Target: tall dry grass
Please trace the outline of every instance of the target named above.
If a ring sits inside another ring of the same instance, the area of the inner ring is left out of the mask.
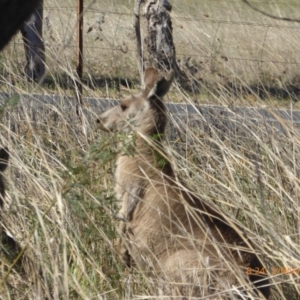
[[[151,299],[151,280],[135,270],[126,270],[117,257],[114,245],[117,237],[114,215],[120,206],[113,192],[114,162],[117,154],[132,146],[126,137],[118,136],[111,137],[96,131],[93,122],[102,109],[85,100],[86,117],[80,122],[65,97],[74,94],[74,42],[75,10],[48,9],[51,26],[45,28],[47,63],[46,85],[39,86],[25,81],[22,74],[24,59],[18,37],[1,55],[1,89],[10,95],[1,118],[0,144],[8,147],[11,155],[9,168],[5,173],[7,189],[3,224],[21,245],[24,253],[1,247],[0,298],[6,299]],[[287,84],[297,77],[297,65],[291,64],[297,60],[297,39],[298,25],[294,24],[290,28],[273,27],[282,24],[260,17],[234,1],[204,1],[202,7],[196,1],[187,1],[185,6],[174,1],[174,38],[181,61],[195,53],[194,66],[203,61],[194,77],[202,88],[200,93],[187,94],[175,84],[168,98],[194,105],[195,101],[223,104],[225,113],[218,113],[213,109],[204,120],[202,111],[182,122],[188,116],[174,117],[177,124],[170,128],[166,146],[177,173],[185,180],[189,188],[206,201],[216,205],[234,221],[238,222],[256,246],[266,266],[266,271],[270,275],[272,287],[272,299],[299,299],[300,256],[299,247],[299,146],[299,128],[287,120],[274,116],[282,127],[276,128],[254,111],[255,123],[234,113],[227,115],[238,104],[260,103],[261,96],[255,89],[250,97],[227,90],[227,78],[252,89],[253,83],[269,83],[273,80],[286,90]],[[131,16],[120,12],[130,13],[129,3],[113,2],[110,7],[106,2],[97,2],[86,15],[86,28],[102,15],[102,11],[119,10],[118,14],[106,14],[100,38],[97,42],[95,30],[86,36],[85,63],[87,80],[102,75],[108,78],[121,77],[138,80],[138,73],[133,42],[130,38]],[[118,85],[105,84],[98,89],[84,85],[84,94],[93,97],[120,97],[127,94]],[[276,13],[294,13],[297,3],[291,1],[285,5],[268,4],[268,9]],[[232,21],[270,22],[267,38],[263,38],[266,28],[247,24],[239,25]],[[53,92],[60,95],[60,99],[46,104],[34,93],[45,94]],[[290,58],[290,64],[262,63],[262,50],[264,61],[268,54],[277,61]],[[230,21],[216,30],[215,22],[197,23],[198,18]],[[241,275],[246,270],[237,270],[234,262],[228,261],[227,267]],[[180,17],[179,8],[193,20],[188,22]],[[29,97],[14,98],[12,94],[29,92]],[[224,59],[220,56],[235,58],[238,53],[245,60]],[[128,45],[129,51],[125,53],[120,50],[124,42]],[[46,3],[46,7],[62,7],[59,3]],[[267,96],[264,103],[275,105],[271,98]],[[223,293],[229,293],[238,287],[231,287]],[[298,106],[289,101],[291,110]],[[252,57],[258,58],[259,62],[251,62]],[[211,82],[211,87],[202,83]]]
[[[115,156],[132,146],[130,138],[119,136],[110,137],[96,131],[92,121],[101,109],[92,105],[86,109],[87,116],[82,123],[77,120],[74,108],[67,107],[67,101],[46,104],[37,97],[20,99],[17,107],[10,109],[8,102],[6,112],[2,117],[1,144],[9,147],[11,156],[9,168],[6,173],[7,194],[4,211],[4,225],[25,250],[22,258],[11,267],[18,254],[2,250],[1,293],[5,299],[42,299],[47,298],[80,299],[138,299],[150,297],[152,283],[139,272],[126,270],[117,257],[114,247],[116,236],[114,216],[120,206],[113,194],[113,176]],[[255,124],[236,114],[227,115],[226,111],[221,114],[211,108],[212,116],[200,111],[196,119],[184,120],[183,114],[170,129],[172,138],[167,138],[166,147],[177,172],[185,181],[190,189],[206,201],[215,205],[234,222],[238,222],[255,245],[267,268],[259,271],[269,273],[272,286],[272,299],[298,299],[299,286],[299,129],[292,124],[279,118],[280,128],[270,125],[257,114]],[[228,267],[242,277],[243,270],[237,270],[234,262],[228,261]],[[200,121],[204,115],[207,121]],[[171,120],[177,115],[170,115]]]

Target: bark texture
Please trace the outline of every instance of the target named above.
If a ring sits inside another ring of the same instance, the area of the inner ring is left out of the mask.
[[[145,40],[149,56],[149,65],[151,65],[159,70],[168,71],[172,69],[176,70],[177,66],[176,59],[176,54],[175,47],[173,41],[172,30],[172,23],[170,13],[172,7],[168,1],[154,0],[149,0],[145,5],[145,14],[147,21],[147,36]]]

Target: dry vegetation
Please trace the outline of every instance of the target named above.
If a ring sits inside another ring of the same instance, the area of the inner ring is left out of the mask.
[[[3,223],[25,250],[22,257],[10,249],[2,247],[0,271],[0,299],[151,299],[150,281],[136,270],[126,270],[116,255],[114,247],[116,236],[114,215],[120,207],[112,192],[115,156],[132,146],[127,138],[122,136],[109,137],[95,130],[94,120],[101,110],[98,105],[86,105],[86,116],[81,123],[63,96],[73,95],[75,6],[73,2],[65,0],[63,9],[61,3],[46,1],[45,16],[49,16],[49,26],[45,24],[45,35],[48,71],[45,85],[39,86],[25,81],[22,74],[24,59],[18,36],[0,56],[0,89],[8,93],[53,93],[61,95],[60,101],[46,104],[37,97],[24,98],[12,97],[5,103],[5,112],[1,116],[0,144],[9,148],[11,156],[9,168],[5,173],[7,189]],[[300,293],[300,210],[300,184],[300,130],[289,122],[278,117],[281,129],[270,126],[259,115],[255,124],[234,114],[229,116],[213,111],[209,122],[190,120],[172,128],[166,142],[167,148],[178,173],[183,177],[190,188],[209,203],[213,202],[232,219],[241,224],[262,255],[268,273],[272,283],[272,299],[297,300]],[[279,97],[288,96],[284,104],[295,109],[297,96],[290,87],[298,84],[299,24],[274,21],[258,15],[237,1],[204,1],[202,7],[197,0],[174,1],[173,14],[174,37],[179,59],[186,70],[197,66],[197,73],[192,73],[200,89],[195,94],[183,92],[175,83],[168,99],[187,103],[202,102],[229,105],[232,110],[236,104],[266,104],[279,105],[267,89],[262,98],[257,86],[280,88]],[[138,71],[132,38],[130,1],[97,1],[85,15],[85,31],[105,12],[105,23],[101,24],[102,31],[93,30],[85,36],[85,76],[90,85],[85,85],[84,94],[90,97],[121,97],[126,91],[119,89],[118,81],[108,81],[113,78],[121,78],[138,83]],[[261,7],[280,15],[294,17],[300,7],[297,0],[279,4],[265,1]],[[233,262],[227,265],[239,274],[246,270],[237,270]],[[245,93],[241,86],[252,90]]]

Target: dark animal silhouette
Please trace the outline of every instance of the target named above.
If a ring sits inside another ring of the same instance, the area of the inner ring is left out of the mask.
[[[3,204],[5,193],[5,187],[3,177],[3,173],[7,167],[8,162],[9,158],[9,154],[7,148],[1,148],[0,151],[0,206],[1,210],[3,208]]]
[[[0,0],[0,51],[6,45],[14,34],[20,29],[22,25],[31,14],[37,6],[41,0]]]
[[[5,193],[5,186],[4,182],[3,173],[6,169],[8,164],[9,156],[8,149],[6,148],[1,148],[0,151],[0,220],[2,223],[2,216],[4,203]],[[10,256],[11,257],[13,256],[21,250],[20,246],[9,233],[5,231],[1,223],[0,226],[0,232],[2,249],[4,252],[6,256]]]

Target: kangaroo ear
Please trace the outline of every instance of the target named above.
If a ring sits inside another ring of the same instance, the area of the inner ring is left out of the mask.
[[[8,162],[9,158],[9,156],[8,149],[6,148],[1,148],[0,151],[0,171],[3,172],[4,172],[7,167]]]
[[[156,82],[158,79],[158,72],[155,68],[151,67],[149,67],[145,70],[144,75],[144,83],[145,87],[144,88],[144,95],[147,97],[149,93],[154,86]]]
[[[174,72],[172,69],[166,76],[161,78],[162,79],[157,80],[148,94],[148,99],[152,98],[153,97],[157,98],[161,98],[167,94],[172,84],[174,77]]]

